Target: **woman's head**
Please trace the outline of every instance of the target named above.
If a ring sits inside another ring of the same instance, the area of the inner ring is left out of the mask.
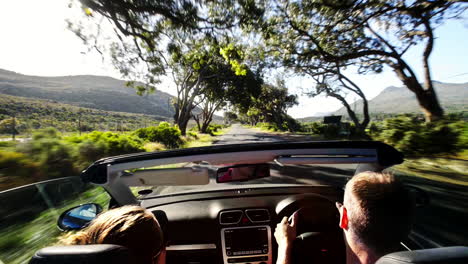
[[[66,244],[76,244],[80,245],[89,244],[115,244],[127,247],[137,259],[137,263],[151,263],[154,258],[159,255],[164,248],[162,231],[156,219],[152,213],[139,206],[123,206],[103,213],[93,220],[87,228],[80,232],[65,239]]]

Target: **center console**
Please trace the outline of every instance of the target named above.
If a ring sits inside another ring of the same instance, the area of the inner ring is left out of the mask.
[[[223,254],[223,260],[225,264],[229,263],[250,264],[272,264],[272,257],[271,228],[267,225],[259,225],[257,226],[231,227],[221,229],[221,239]]]

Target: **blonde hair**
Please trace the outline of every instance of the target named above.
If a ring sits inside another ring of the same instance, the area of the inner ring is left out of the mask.
[[[414,203],[405,187],[401,183],[397,181],[393,175],[387,173],[367,172],[363,172],[353,177],[346,185],[346,194],[348,203],[349,224],[351,232],[355,234],[358,239],[377,254],[385,254],[394,250],[398,247],[400,242],[409,234],[411,227]]]
[[[127,247],[136,259],[138,263],[152,263],[154,257],[158,255],[164,248],[163,239],[163,234],[158,222],[152,213],[141,207],[137,206],[122,206],[124,207],[115,208],[101,214],[91,222],[89,226],[80,232],[64,237],[61,241],[62,244],[73,245],[98,244],[115,244]]]

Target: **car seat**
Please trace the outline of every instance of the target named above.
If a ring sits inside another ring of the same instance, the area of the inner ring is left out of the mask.
[[[123,264],[127,264],[132,263],[128,249],[119,245],[101,244],[97,244],[95,245],[84,245],[62,246],[56,246],[44,248],[36,252],[29,262],[31,264],[73,264],[79,263],[82,264],[100,264],[104,263]]]
[[[450,247],[436,248],[420,250],[408,251],[396,252],[388,254],[380,258],[376,263],[377,264],[443,264],[464,264],[468,263],[468,247],[459,246]]]

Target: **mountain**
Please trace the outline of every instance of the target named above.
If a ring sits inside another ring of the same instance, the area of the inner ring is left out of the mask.
[[[49,100],[21,97],[6,95],[0,96],[0,120],[15,116],[17,121],[17,129],[20,133],[24,133],[31,129],[35,129],[47,127],[54,127],[63,132],[100,130],[101,131],[125,131],[134,130],[143,127],[154,125],[160,121],[164,121],[168,119],[160,116],[120,112],[116,112],[80,107],[56,102]],[[6,133],[4,128],[3,133]]]
[[[381,93],[371,100],[369,102],[370,113],[387,113],[391,114],[408,113],[421,113],[421,109],[414,94],[405,87],[395,87],[391,86],[384,89]],[[468,83],[456,84],[458,83],[443,83],[434,81],[434,85],[439,101],[446,112],[468,111]],[[362,101],[359,101],[351,106],[358,111],[362,108]],[[347,113],[344,107],[334,113],[340,115],[346,115]]]
[[[157,91],[149,95],[141,96],[137,95],[134,89],[126,86],[125,81],[103,76],[85,75],[76,76],[46,77],[32,76],[24,75],[10,71],[0,69],[0,94],[40,99],[45,99],[76,106],[111,111],[134,113],[161,116],[167,118],[172,118],[174,112],[168,101],[173,97],[165,92]]]
[[[369,109],[371,114],[383,113],[390,114],[415,113],[422,113],[420,106],[419,106],[415,95],[405,87],[397,87],[391,86],[386,88],[372,100],[369,100]],[[451,112],[468,111],[468,83],[445,83],[434,81],[434,85],[439,101],[446,112],[450,113]],[[362,101],[358,100],[356,103],[351,104],[352,109],[356,109],[356,112],[362,113]],[[347,116],[347,110],[343,107],[331,114],[336,115],[342,115]],[[316,115],[312,117],[301,118],[305,120],[312,119],[316,120]]]

